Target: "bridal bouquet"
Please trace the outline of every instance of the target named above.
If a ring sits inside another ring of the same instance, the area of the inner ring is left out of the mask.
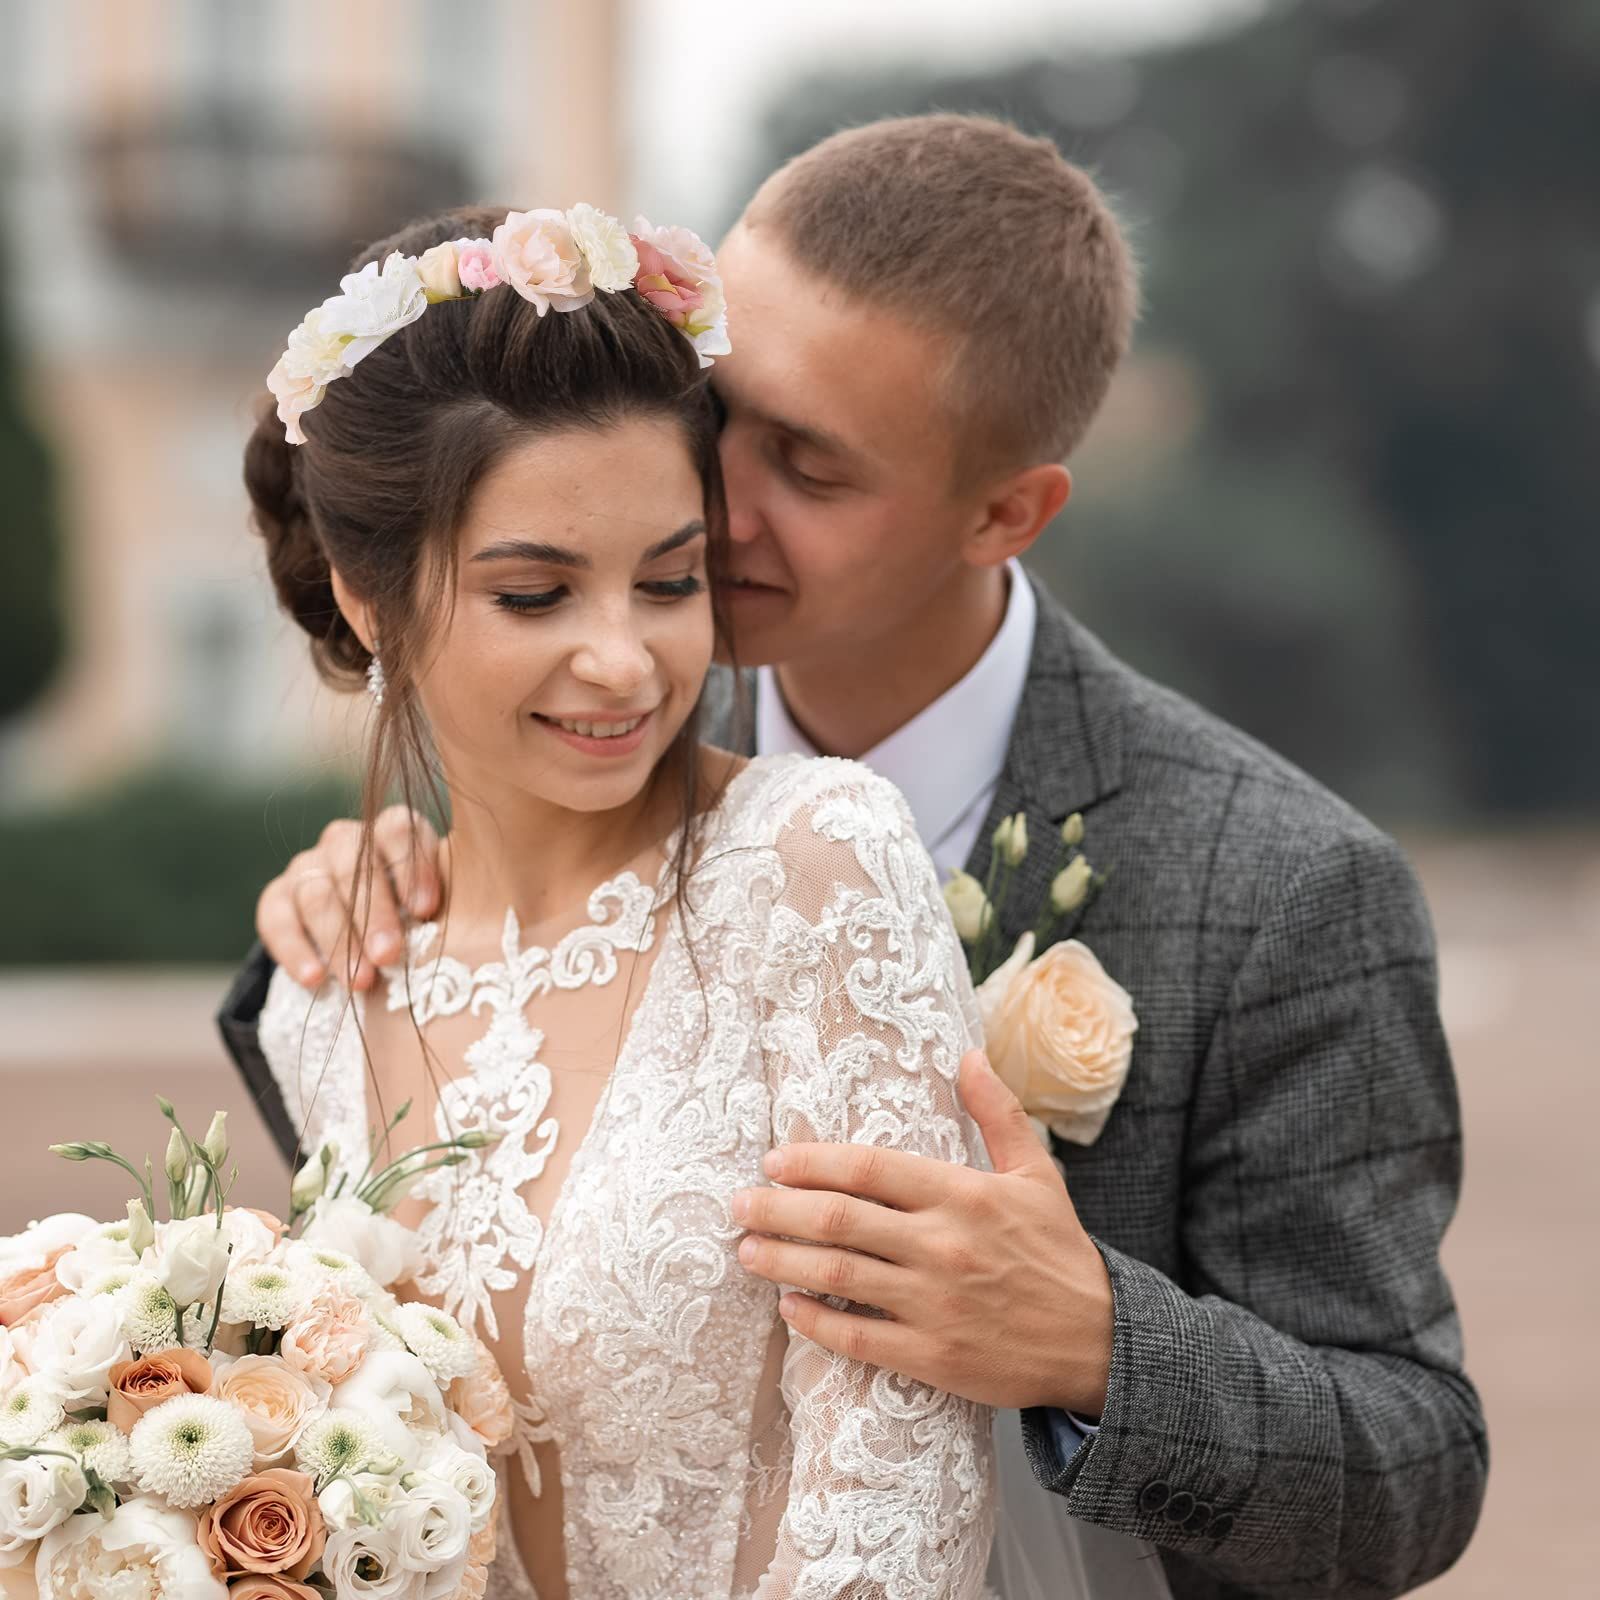
[[[51,1147],[69,1161],[107,1160],[125,1168],[140,1188],[124,1219],[106,1223],[73,1212],[44,1218],[0,1244],[0,1594],[63,1600],[473,1600],[482,1594],[497,1524],[496,1475],[487,1457],[510,1436],[511,1402],[487,1348],[446,1314],[391,1292],[414,1267],[414,1235],[385,1213],[411,1179],[486,1142],[475,1133],[411,1152],[344,1191],[327,1183],[337,1152],[326,1148],[297,1175],[287,1224],[262,1211],[228,1206],[226,1119],[219,1113],[203,1141],[190,1138],[163,1099],[172,1130],[164,1167],[168,1220],[156,1221],[155,1174],[147,1157],[142,1172],[105,1144],[90,1140]]]

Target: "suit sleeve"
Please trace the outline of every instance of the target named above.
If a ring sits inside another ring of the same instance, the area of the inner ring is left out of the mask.
[[[236,975],[215,1018],[224,1044],[283,1157],[292,1167],[298,1163],[298,1143],[295,1130],[260,1044],[259,1021],[276,964],[259,943],[254,945],[244,965]]]
[[[1459,1102],[1438,1012],[1434,937],[1416,879],[1394,843],[1374,832],[1326,843],[1290,877],[1257,930],[1216,1027],[1196,1082],[1183,1183],[1184,1284],[1102,1243],[1115,1297],[1114,1351],[1106,1406],[1097,1435],[1063,1460],[1042,1411],[1024,1415],[1028,1453],[1044,1486],[1066,1495],[1072,1515],[1153,1541],[1177,1558],[1171,1565],[1266,1596],[1395,1596],[1441,1572],[1461,1554],[1475,1525],[1485,1486],[1488,1447],[1479,1400],[1462,1369],[1460,1324],[1438,1252],[1458,1196],[1461,1167]]]

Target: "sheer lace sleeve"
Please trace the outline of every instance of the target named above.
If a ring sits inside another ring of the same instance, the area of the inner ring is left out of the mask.
[[[926,854],[899,791],[851,763],[812,763],[776,841],[780,871],[758,986],[762,1018],[761,1047],[772,1096],[774,1142],[831,1141],[878,1144],[964,1164],[976,1163],[977,1138],[955,1092],[958,1062],[979,1032],[965,965]],[[756,1591],[757,1600],[951,1600],[980,1595],[991,1537],[993,1466],[989,1409],[829,1352],[791,1331],[781,1373],[793,1445],[788,1495],[772,1562]]]

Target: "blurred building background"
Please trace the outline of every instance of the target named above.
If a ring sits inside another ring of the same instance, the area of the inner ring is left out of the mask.
[[[354,249],[421,211],[470,199],[561,205],[578,198],[719,234],[772,165],[845,122],[931,106],[1003,112],[1097,170],[1129,222],[1145,265],[1148,306],[1136,353],[1075,467],[1078,493],[1036,557],[1057,592],[1120,653],[1268,741],[1400,833],[1419,860],[1440,927],[1446,1016],[1461,1074],[1468,1133],[1466,1198],[1448,1246],[1496,1452],[1483,1534],[1439,1596],[1592,1593],[1589,1485],[1600,1398],[1584,1332],[1600,1310],[1595,1165],[1587,1147],[1600,1059],[1583,1001],[1600,968],[1600,169],[1600,9],[1583,0],[901,0],[814,0],[802,9],[661,0],[0,0],[0,1070],[19,1110],[0,1183],[0,1232],[66,1200],[83,1169],[51,1169],[42,1146],[70,1134],[160,1139],[148,1096],[157,1082],[199,1120],[228,1103],[262,1204],[282,1181],[223,1065],[208,1019],[263,880],[348,805],[358,723],[312,680],[298,636],[277,617],[245,522],[239,453],[286,329],[331,290]]]

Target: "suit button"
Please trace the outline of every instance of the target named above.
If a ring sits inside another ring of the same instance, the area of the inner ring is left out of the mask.
[[[1184,1523],[1193,1511],[1196,1504],[1195,1497],[1189,1492],[1180,1490],[1168,1499],[1164,1508],[1164,1515],[1168,1521],[1177,1524]]]
[[[1146,1484],[1139,1497],[1139,1506],[1142,1511],[1152,1514],[1160,1512],[1168,1503],[1171,1493],[1169,1485],[1161,1480],[1153,1480]]]
[[[1213,1518],[1209,1525],[1208,1531],[1212,1538],[1220,1540],[1226,1537],[1233,1527],[1234,1519],[1231,1513],[1224,1513]]]
[[[1197,1534],[1205,1532],[1212,1519],[1212,1508],[1204,1502],[1196,1502],[1194,1508],[1183,1524],[1185,1531]]]

